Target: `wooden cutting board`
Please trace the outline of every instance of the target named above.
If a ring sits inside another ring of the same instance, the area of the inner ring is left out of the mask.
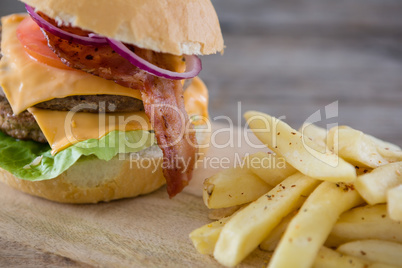
[[[49,266],[54,267],[84,267],[88,266],[123,267],[221,267],[212,257],[199,254],[193,246],[188,234],[193,230],[209,222],[208,211],[200,197],[202,181],[222,167],[206,163],[198,166],[192,183],[185,192],[170,200],[167,195],[165,187],[151,194],[141,197],[91,205],[72,205],[55,203],[19,192],[0,183],[0,267],[14,266],[27,267]],[[260,151],[250,148],[243,135],[239,135],[239,131],[235,131],[233,137],[236,142],[231,146],[223,146],[228,140],[228,133],[222,133],[213,137],[216,146],[210,149],[206,157],[218,159],[229,158],[233,165],[236,158],[248,152]],[[266,265],[269,253],[257,250],[242,263],[242,267],[261,267]],[[258,143],[254,137],[250,135],[251,141]],[[214,126],[217,130],[223,126]]]

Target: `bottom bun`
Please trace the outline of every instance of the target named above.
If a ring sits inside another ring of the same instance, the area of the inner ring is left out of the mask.
[[[48,199],[54,201],[66,203],[94,203],[135,196],[152,192],[166,183],[161,168],[162,154],[157,146],[153,146],[139,153],[127,154],[120,154],[109,161],[101,160],[95,157],[85,157],[81,159],[66,171],[54,179],[39,181],[30,181],[17,178],[10,173],[4,170],[0,170],[0,180],[14,188],[26,193]]]
[[[39,181],[31,181],[19,179],[7,171],[0,168],[0,181],[20,191],[54,201],[64,203],[95,203],[103,201],[109,201],[117,199],[132,197],[153,192],[165,184],[162,168],[163,155],[161,150],[156,144],[140,152],[127,154],[119,154],[109,161],[101,160],[95,157],[83,157],[71,167],[63,173],[54,179]],[[205,132],[201,133],[197,133],[197,139],[200,144],[207,144],[209,140],[210,135]]]

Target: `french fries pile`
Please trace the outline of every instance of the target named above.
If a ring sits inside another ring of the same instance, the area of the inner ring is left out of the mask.
[[[349,127],[335,127],[327,131],[314,125],[303,125],[298,132],[285,123],[266,114],[251,111],[244,114],[248,124],[254,133],[273,153],[259,153],[247,156],[244,160],[247,165],[225,170],[205,180],[203,194],[204,202],[208,208],[213,209],[213,216],[221,215],[223,217],[194,231],[189,235],[199,253],[213,255],[218,262],[229,267],[236,266],[257,248],[273,252],[267,267],[402,267],[402,150],[397,146],[380,140]],[[268,166],[264,164],[264,160],[277,164]],[[282,158],[284,165],[279,165]]]

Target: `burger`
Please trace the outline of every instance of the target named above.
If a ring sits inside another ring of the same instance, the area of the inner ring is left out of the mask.
[[[189,183],[197,158],[209,142],[208,113],[208,92],[204,84],[197,76],[201,70],[201,62],[197,55],[212,54],[223,51],[224,46],[218,19],[210,0],[129,0],[125,1],[87,0],[25,0],[27,14],[13,14],[2,18],[1,39],[0,84],[2,91],[0,99],[0,180],[21,191],[55,201],[70,203],[93,203],[135,196],[152,192],[166,183],[169,197],[175,196]]]

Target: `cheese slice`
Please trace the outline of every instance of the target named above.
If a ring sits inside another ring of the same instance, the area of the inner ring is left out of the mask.
[[[86,113],[67,111],[57,111],[34,108],[29,108],[28,111],[33,114],[34,117],[45,136],[52,149],[52,154],[55,154],[71,145],[84,140],[101,138],[110,132],[116,130],[124,131],[141,130],[150,130],[151,126],[148,118],[144,112],[120,113]]]
[[[15,114],[17,114],[36,104],[56,98],[62,98],[74,95],[97,95],[101,94],[129,96],[137,99],[141,99],[140,91],[121,86],[115,83],[79,70],[68,70],[56,68],[36,61],[30,58],[19,41],[16,34],[16,30],[19,24],[26,16],[14,14],[2,18],[2,38],[1,49],[3,56],[0,62],[0,84]]]
[[[2,18],[3,29],[1,46],[3,57],[0,62],[0,83],[15,114],[19,113],[27,109],[32,113],[50,145],[54,154],[77,142],[89,139],[98,139],[115,130],[125,131],[140,130],[150,130],[151,126],[148,118],[144,112],[123,113],[108,113],[104,114],[57,111],[33,108],[35,104],[55,98],[61,98],[73,95],[95,95],[100,94],[119,95],[142,99],[139,91],[124,87],[110,81],[76,70],[63,70],[43,64],[32,59],[26,54],[16,35],[18,24],[26,17],[22,15],[11,15]],[[204,123],[208,118],[208,90],[202,81],[197,76],[184,92],[185,108],[189,116],[201,115]]]

